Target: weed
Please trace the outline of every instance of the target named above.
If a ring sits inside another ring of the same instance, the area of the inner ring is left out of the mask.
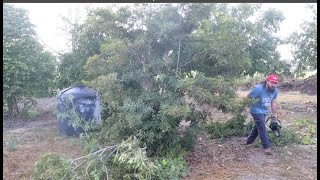
[[[281,131],[281,135],[280,137],[274,136],[276,135],[272,132],[271,131],[268,135],[272,145],[275,146],[279,147],[283,147],[290,144],[301,144],[301,140],[298,135],[294,130],[290,129],[284,129],[282,130]]]
[[[16,149],[17,141],[15,137],[13,135],[9,135],[7,142],[7,148],[9,152],[15,151]]]
[[[33,171],[32,175],[34,179],[53,179],[51,178],[58,179],[71,179],[71,162],[63,155],[55,153],[49,153],[44,155],[40,158],[40,160],[35,164],[35,168]]]
[[[299,134],[299,136],[301,140],[301,144],[312,144],[316,143],[314,139],[315,139],[317,131],[316,128],[316,122],[312,121],[313,120],[302,119],[298,119],[294,121],[293,125],[295,130],[297,130]]]
[[[157,178],[160,179],[179,179],[180,176],[186,176],[188,172],[187,163],[185,159],[184,155],[173,155],[175,156],[170,156],[159,158],[155,160],[155,163],[157,167]]]
[[[86,151],[84,152],[91,153],[99,149],[99,144],[98,139],[94,138],[94,136],[91,136],[87,134],[81,134],[80,137],[81,142],[84,149]]]
[[[33,108],[23,108],[21,111],[21,116],[28,119],[32,119],[38,116],[39,116],[40,112],[39,114],[39,111]]]
[[[184,133],[184,135],[181,140],[181,145],[187,150],[193,150],[194,146],[196,145],[197,139],[197,135],[199,131],[199,128],[197,127],[188,127],[188,128]]]

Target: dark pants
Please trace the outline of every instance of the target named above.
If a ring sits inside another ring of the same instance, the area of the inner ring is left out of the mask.
[[[252,130],[247,139],[247,144],[249,144],[253,143],[258,135],[258,133],[263,146],[263,148],[269,148],[270,146],[270,145],[266,128],[265,123],[266,115],[264,114],[255,114],[251,113],[251,114],[253,118],[255,123],[255,127]]]

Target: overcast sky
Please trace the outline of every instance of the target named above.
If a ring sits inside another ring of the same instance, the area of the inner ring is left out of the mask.
[[[101,3],[10,3],[17,7],[23,8],[29,11],[29,17],[32,23],[36,26],[36,30],[41,42],[47,44],[47,49],[54,53],[57,52],[65,52],[68,48],[68,44],[67,33],[63,30],[64,24],[61,17],[63,16],[68,17],[75,17],[74,15],[76,11],[80,11],[81,17],[76,18],[80,21],[85,18],[86,7],[92,8],[110,6],[115,6],[111,3],[99,4]],[[284,38],[293,32],[300,30],[300,24],[311,17],[311,11],[306,8],[307,3],[263,3],[262,8],[264,10],[270,8],[275,8],[280,10],[283,12],[286,19],[281,23],[280,29],[279,36]],[[286,46],[283,46],[279,48],[282,59],[291,59],[290,47]]]

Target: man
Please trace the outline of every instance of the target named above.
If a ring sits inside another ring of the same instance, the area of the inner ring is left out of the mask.
[[[248,95],[248,98],[251,98],[258,99],[258,102],[254,104],[250,107],[250,112],[253,118],[255,123],[255,127],[252,130],[246,141],[246,144],[250,144],[254,142],[258,134],[260,138],[263,146],[264,152],[268,155],[272,155],[270,147],[270,144],[265,124],[266,122],[266,116],[268,112],[268,107],[272,106],[271,107],[272,115],[273,116],[277,119],[278,118],[277,113],[277,108],[276,99],[278,95],[278,91],[277,86],[279,82],[279,77],[276,75],[272,74],[268,76],[264,82],[257,85],[252,89]]]

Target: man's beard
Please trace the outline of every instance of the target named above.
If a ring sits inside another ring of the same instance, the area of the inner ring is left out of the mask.
[[[268,86],[268,91],[273,92],[275,89],[275,87]]]

